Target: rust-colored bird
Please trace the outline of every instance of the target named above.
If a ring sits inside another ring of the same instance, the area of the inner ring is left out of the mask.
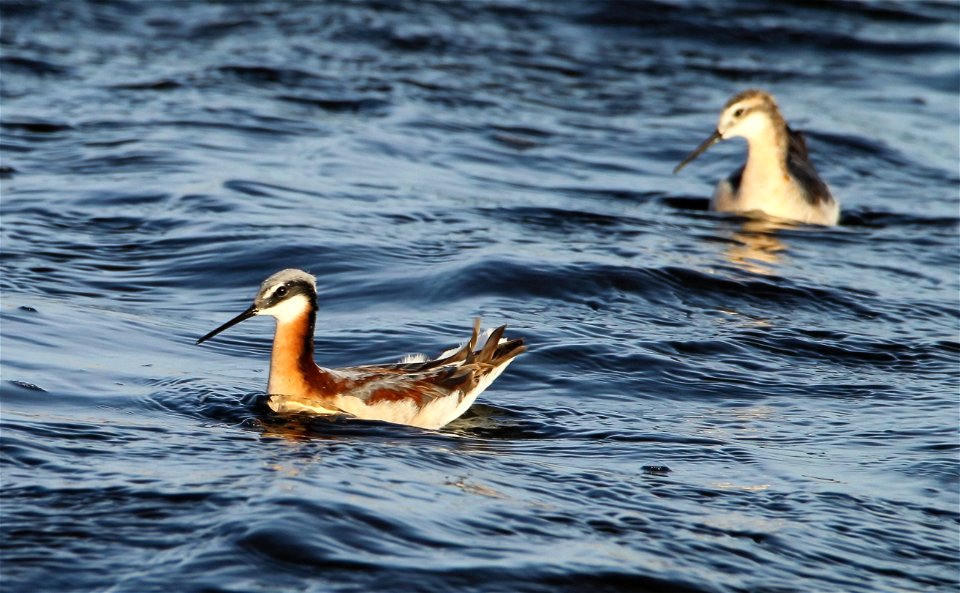
[[[472,335],[466,345],[448,350],[430,361],[421,355],[405,358],[401,363],[329,369],[318,366],[313,359],[317,295],[315,277],[298,269],[286,269],[270,276],[262,284],[253,304],[246,311],[199,339],[198,344],[244,320],[257,315],[271,315],[277,319],[268,384],[268,406],[277,413],[307,412],[318,414],[347,414],[358,418],[377,420],[432,429],[440,428],[463,414],[514,358],[526,349],[521,339],[508,340],[502,337],[506,325],[480,335],[479,319],[475,324]]]

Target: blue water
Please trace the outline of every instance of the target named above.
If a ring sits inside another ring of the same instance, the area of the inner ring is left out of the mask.
[[[3,2],[0,6],[0,253],[2,257],[0,339],[0,587],[5,592],[542,591],[812,592],[953,591],[960,585],[960,60],[960,7],[951,2],[492,1],[488,2]],[[435,353],[464,340],[476,315],[527,340],[529,347],[464,418],[437,432],[360,421],[275,417],[262,403],[273,323],[255,318],[198,347],[193,341],[248,306],[261,279],[285,266],[305,268],[319,277],[318,361],[326,366],[392,361],[409,352]],[[743,161],[743,143],[723,142],[675,177],[672,167],[710,133],[727,97],[753,85],[772,91],[792,125],[806,133],[814,162],[845,208],[841,226],[779,228],[705,210],[713,184]]]

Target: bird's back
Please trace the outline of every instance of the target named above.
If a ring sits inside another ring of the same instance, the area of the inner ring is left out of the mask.
[[[363,419],[378,420],[427,428],[439,428],[463,414],[478,396],[506,367],[514,358],[525,350],[523,339],[506,340],[502,337],[505,325],[487,334],[484,341],[479,334],[479,325],[475,325],[471,339],[460,348],[448,351],[431,360],[420,359],[385,365],[369,365],[336,369],[322,369],[323,373],[335,378],[336,390],[308,394],[271,396],[269,406],[278,412],[344,413]]]
[[[788,143],[787,167],[790,174],[797,182],[801,194],[805,202],[814,207],[821,207],[828,205],[834,201],[827,185],[821,180],[809,158],[809,153],[803,134],[787,127]]]

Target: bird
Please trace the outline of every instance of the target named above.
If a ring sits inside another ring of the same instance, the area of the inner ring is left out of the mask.
[[[318,366],[314,359],[314,331],[318,307],[316,278],[302,269],[284,269],[270,276],[262,283],[252,305],[243,312],[197,340],[200,344],[240,322],[258,315],[270,315],[276,320],[267,391],[269,408],[279,414],[304,412],[320,415],[343,415],[431,429],[439,429],[462,415],[478,397],[525,348],[523,338],[507,339],[503,337],[505,325],[481,334],[479,318],[474,324],[472,335],[464,345],[445,351],[432,360],[422,355],[407,356],[398,363],[330,369]]]
[[[674,174],[719,141],[737,137],[744,137],[748,143],[748,154],[746,163],[717,184],[711,200],[711,209],[716,211],[745,213],[759,211],[769,216],[792,221],[829,226],[837,225],[841,207],[814,168],[803,136],[789,127],[780,112],[773,95],[758,89],[748,89],[733,96],[723,107],[716,129],[707,139],[676,166]]]

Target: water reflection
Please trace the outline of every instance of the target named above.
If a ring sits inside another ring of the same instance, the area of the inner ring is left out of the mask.
[[[744,220],[732,237],[733,241],[725,254],[727,259],[737,267],[751,273],[763,275],[774,275],[774,266],[780,263],[782,253],[787,250],[787,246],[776,234],[780,229],[795,228],[791,223],[762,218]]]
[[[262,437],[269,439],[281,439],[295,442],[315,440],[336,440],[335,436],[327,435],[322,432],[311,419],[293,417],[293,418],[276,420],[272,419],[266,422],[258,421],[257,426],[261,433]]]

